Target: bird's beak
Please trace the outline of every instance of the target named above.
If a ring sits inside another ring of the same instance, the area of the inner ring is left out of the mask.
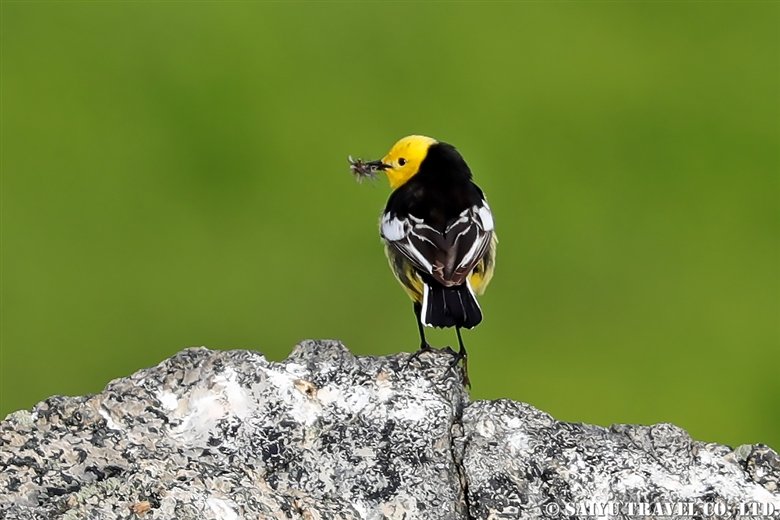
[[[381,171],[387,170],[391,166],[380,160],[370,161],[363,161],[359,159],[356,160],[351,157],[349,159],[350,167],[353,173],[360,179],[368,177],[373,178]]]
[[[374,160],[376,161],[372,161],[365,163],[366,167],[367,167],[375,171],[383,171],[391,167],[390,166],[390,165],[385,163],[381,160]]]

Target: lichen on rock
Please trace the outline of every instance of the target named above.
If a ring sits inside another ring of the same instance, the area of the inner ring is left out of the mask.
[[[111,382],[101,394],[81,397],[51,397],[31,410],[12,413],[0,425],[0,519],[242,519],[246,518],[359,519],[551,518],[551,503],[561,509],[590,500],[622,502],[749,501],[780,505],[780,457],[765,445],[731,448],[694,441],[684,431],[671,425],[602,427],[562,422],[526,404],[504,400],[470,402],[447,352],[426,353],[410,364],[408,353],[384,357],[356,357],[337,341],[304,341],[284,362],[270,362],[257,352],[187,349],[154,367]]]

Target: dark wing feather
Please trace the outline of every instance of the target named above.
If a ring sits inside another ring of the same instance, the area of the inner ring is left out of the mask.
[[[390,214],[385,214],[382,220],[382,235],[389,247],[394,248],[406,257],[419,270],[430,275],[441,284],[448,287],[462,284],[476,265],[485,254],[491,242],[493,231],[492,219],[487,204],[483,204],[466,209],[442,231],[427,225],[422,220],[410,215],[404,218],[398,218]]]

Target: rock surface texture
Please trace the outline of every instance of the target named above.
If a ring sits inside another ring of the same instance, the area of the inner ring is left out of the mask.
[[[336,341],[305,341],[283,363],[270,362],[257,352],[188,349],[154,367],[113,382],[98,396],[52,397],[29,411],[13,412],[0,425],[0,519],[281,519],[642,518],[780,518],[780,457],[763,445],[731,447],[694,441],[683,431],[671,425],[602,427],[562,422],[526,404],[507,401],[469,401],[446,352],[426,354],[407,365],[408,353],[385,357],[356,357]]]

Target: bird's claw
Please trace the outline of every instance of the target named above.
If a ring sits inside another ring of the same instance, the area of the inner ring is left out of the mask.
[[[419,350],[412,354],[410,356],[405,363],[404,368],[405,369],[410,365],[412,361],[417,360],[423,354],[433,352],[436,350],[427,343],[421,345]]]

